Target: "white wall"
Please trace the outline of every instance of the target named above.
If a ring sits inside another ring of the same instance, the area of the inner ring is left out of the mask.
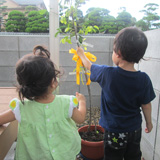
[[[160,29],[156,29],[158,30],[149,31],[145,32],[146,35],[148,39],[148,47],[145,56],[145,62],[144,60],[139,63],[139,70],[141,70],[147,73],[150,77],[152,81],[153,86],[156,94],[156,98],[153,100],[152,105],[152,115],[153,129],[151,133],[150,134],[146,134],[144,131],[145,127],[145,121],[144,121],[143,122],[143,127],[142,146],[143,158],[144,156],[145,160],[160,160],[160,115],[160,70]],[[143,121],[144,119],[144,117],[143,116]]]

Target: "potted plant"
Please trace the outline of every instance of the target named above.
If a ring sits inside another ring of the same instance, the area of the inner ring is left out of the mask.
[[[89,121],[88,125],[83,126],[78,129],[82,139],[82,145],[81,154],[85,157],[89,159],[96,160],[103,158],[104,153],[103,144],[103,137],[104,129],[100,126],[96,125],[96,121],[94,121],[94,125],[91,125],[92,117],[91,112],[92,114],[92,104],[91,97],[90,82],[91,84],[90,77],[90,72],[86,70],[86,69],[83,65],[81,60],[74,49],[70,49],[69,52],[70,53],[74,54],[72,60],[73,60],[77,63],[76,65],[76,69],[74,70],[76,73],[76,81],[80,92],[80,78],[83,76],[80,74],[84,74],[87,83],[86,84],[89,96]],[[75,36],[77,46],[83,46],[85,50],[87,50],[87,46],[88,44],[84,42],[85,40],[86,39],[82,36],[87,34],[90,33],[94,33],[100,30],[97,26],[84,26],[83,21],[80,20],[80,13],[79,6],[80,8],[82,4],[85,4],[85,0],[75,0],[73,4],[73,0],[65,0],[63,7],[60,2],[61,16],[60,21],[63,25],[57,29],[57,32],[55,36],[56,36],[60,33],[64,33],[64,38],[61,39],[61,43],[65,44],[67,42],[72,45],[71,38]],[[95,62],[96,60],[96,56],[95,56],[89,52],[85,52],[86,56],[88,57],[90,61]],[[97,137],[101,139],[97,140]],[[83,83],[83,79],[81,79],[82,81]]]

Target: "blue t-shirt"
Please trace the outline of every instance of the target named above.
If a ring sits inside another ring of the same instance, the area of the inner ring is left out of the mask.
[[[92,64],[91,69],[91,81],[96,82],[98,82],[102,89],[101,98],[101,113],[100,122],[99,122],[102,127],[111,132],[119,133],[122,132],[131,132],[141,127],[142,119],[141,114],[141,110],[140,108],[142,104],[147,104],[152,101],[155,97],[155,94],[153,88],[152,83],[149,77],[146,73],[139,71],[134,72],[123,70],[122,68],[118,67],[111,67],[104,65],[100,65]]]

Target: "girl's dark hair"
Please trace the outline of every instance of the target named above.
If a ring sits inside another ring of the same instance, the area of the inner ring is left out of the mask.
[[[138,63],[140,59],[142,59],[145,53],[148,43],[147,39],[145,35],[142,31],[135,27],[129,27],[122,29],[116,36],[114,42],[114,46],[113,50],[118,54],[119,50],[121,54],[123,59],[129,62]]]
[[[57,79],[58,75],[59,77],[60,71],[56,69],[54,63],[48,58],[43,56],[27,55],[25,56],[17,62],[16,69],[17,78],[18,84],[17,88],[19,95],[20,99],[24,104],[24,98],[26,98],[30,100],[33,100],[39,97],[43,96],[47,93],[49,85],[51,84],[52,80],[57,81],[56,77]]]
[[[49,58],[50,58],[50,53],[44,46],[38,45],[34,47],[33,52],[34,55],[43,56]]]

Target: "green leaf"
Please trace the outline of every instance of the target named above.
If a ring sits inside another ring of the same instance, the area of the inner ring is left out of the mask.
[[[55,35],[56,38],[57,36],[59,33],[60,32],[56,32]]]
[[[63,16],[61,16],[61,18],[60,22],[63,24],[67,24],[66,18]]]
[[[94,28],[96,28],[99,32],[99,27],[95,25]]]
[[[85,33],[84,32],[81,28],[78,33],[81,34]]]
[[[85,30],[85,35],[89,34],[88,33],[88,30]]]
[[[70,44],[72,44],[71,39],[66,39],[66,43],[67,42]]]
[[[60,43],[65,44],[66,43],[66,39],[64,38],[62,39],[61,39]]]
[[[68,27],[65,29],[65,32],[69,32],[71,29],[72,28]]]
[[[81,36],[79,36],[79,42],[81,45],[83,41],[83,37]]]
[[[88,32],[92,32],[93,31],[93,27],[92,26],[88,26],[87,29]]]

